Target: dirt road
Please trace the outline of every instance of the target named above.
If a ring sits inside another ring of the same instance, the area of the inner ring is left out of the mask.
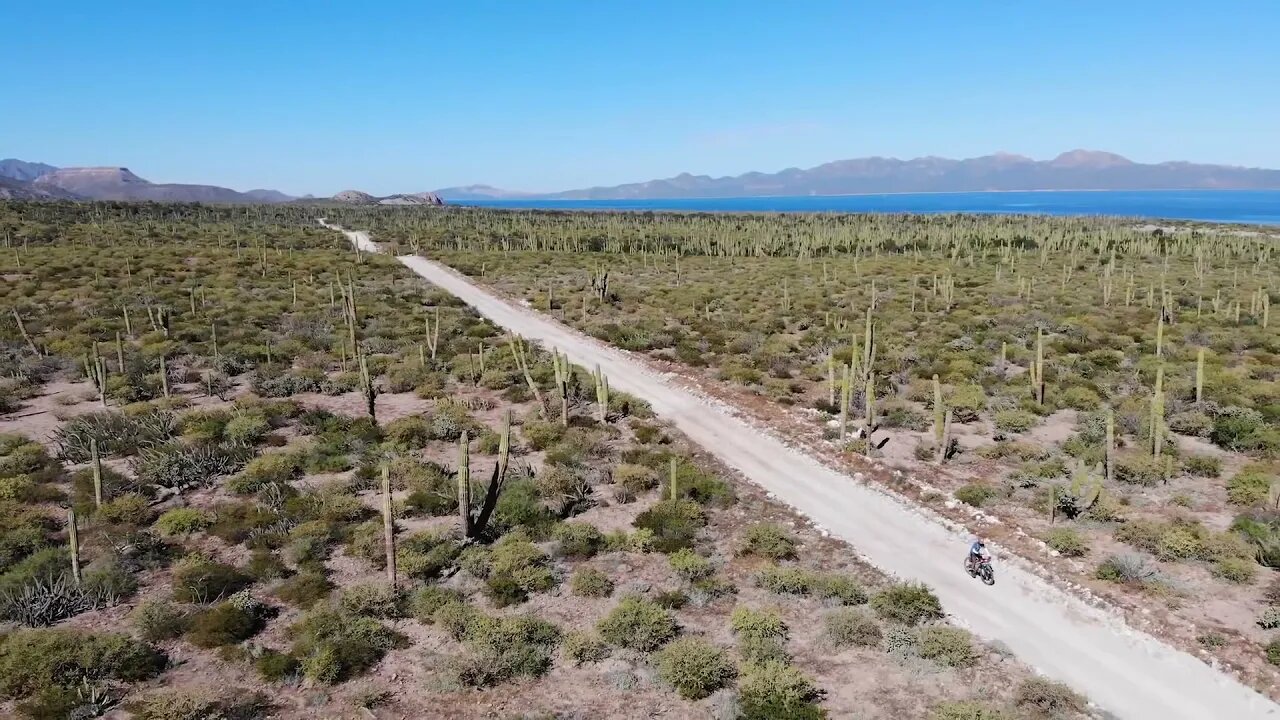
[[[961,565],[969,541],[895,499],[822,464],[733,416],[731,412],[676,386],[626,354],[587,337],[529,309],[509,303],[448,268],[417,256],[402,256],[400,262],[431,283],[456,296],[499,325],[566,353],[575,363],[590,368],[600,365],[613,387],[648,400],[657,413],[715,456],[857,549],[872,564],[903,579],[924,582],[933,588],[955,621],[985,639],[1002,642],[1024,663],[1081,691],[1103,710],[1122,718],[1164,720],[1280,718],[1280,706],[1196,658],[1126,626],[1119,618],[1082,602],[1029,573],[997,561],[998,584],[990,588],[968,577]],[[346,232],[351,241],[366,250],[377,250],[365,232]]]

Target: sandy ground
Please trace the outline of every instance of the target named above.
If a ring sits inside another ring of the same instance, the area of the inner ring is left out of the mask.
[[[931,585],[955,620],[987,640],[1002,642],[1024,662],[1080,690],[1107,711],[1124,718],[1280,718],[1280,706],[1198,660],[1124,624],[1119,618],[1096,608],[1009,564],[998,566],[999,582],[991,589],[976,584],[959,568],[967,538],[929,519],[918,510],[822,464],[735,416],[731,409],[709,401],[648,370],[644,364],[537,313],[504,301],[446,267],[417,256],[402,256],[399,261],[419,275],[456,296],[499,325],[568,354],[575,363],[589,367],[600,365],[614,387],[647,399],[657,412],[720,460],[861,551],[868,561],[887,572]],[[348,232],[348,237],[364,250],[377,251],[365,232]]]

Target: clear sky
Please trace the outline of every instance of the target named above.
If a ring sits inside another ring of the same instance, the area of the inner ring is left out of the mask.
[[[317,2],[0,1],[0,155],[60,165],[125,165],[149,180],[328,194],[351,187],[383,195],[475,183],[544,191],[645,180],[686,171],[716,175],[781,169],[864,155],[969,157],[1004,150],[1043,159],[1077,147],[1114,151],[1140,161],[1187,160],[1280,168],[1280,1],[1182,0],[899,2],[612,1]]]

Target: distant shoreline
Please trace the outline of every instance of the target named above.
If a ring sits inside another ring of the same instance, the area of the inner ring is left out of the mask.
[[[1094,190],[1058,190],[940,191],[916,193],[855,193],[835,195],[784,195],[728,197],[614,199],[518,198],[471,200],[455,200],[453,204],[483,208],[561,211],[717,213],[926,213],[1013,214],[1086,217],[1091,216],[1140,220],[1266,226],[1280,225],[1280,189],[1222,190],[1218,189]]]

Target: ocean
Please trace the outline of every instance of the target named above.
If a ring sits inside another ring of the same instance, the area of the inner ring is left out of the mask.
[[[487,207],[598,210],[711,212],[893,212],[938,213],[956,212],[1082,216],[1105,216],[1250,224],[1280,224],[1280,190],[1158,190],[1154,191],[1051,191],[873,194],[863,195],[620,200],[542,200],[534,199],[459,201],[455,204]]]

